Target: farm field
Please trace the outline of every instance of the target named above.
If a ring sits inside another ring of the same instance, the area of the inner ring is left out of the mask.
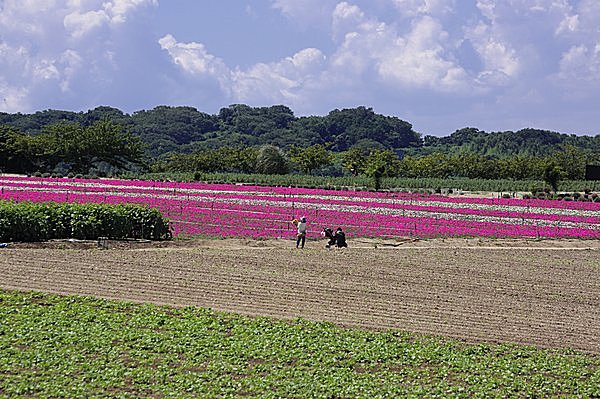
[[[291,238],[295,233],[291,220],[305,215],[308,221],[308,238],[318,238],[323,227],[343,226],[348,236],[393,238],[398,237],[492,237],[571,238],[600,239],[600,202],[556,201],[491,198],[454,197],[396,192],[369,192],[216,184],[113,180],[50,179],[15,176],[0,176],[0,200],[31,201],[129,203],[145,204],[157,208],[170,220],[174,236],[183,237],[201,236],[259,238]]]
[[[131,248],[95,249],[64,249],[48,244],[48,248],[13,245],[0,251],[0,288],[84,295],[179,306],[209,307],[217,310],[282,318],[302,317],[313,320],[326,320],[343,326],[382,329],[390,328],[458,338],[473,342],[510,342],[555,348],[571,348],[600,355],[600,282],[600,244],[596,241],[575,241],[554,247],[553,241],[500,243],[496,240],[420,240],[395,247],[350,240],[350,248],[339,250],[325,250],[323,241],[309,241],[305,250],[296,250],[291,240],[226,240],[196,240],[157,244],[162,247]]]
[[[96,241],[59,240],[37,243],[12,243],[0,249],[0,397],[365,397],[565,397],[598,398],[600,382],[600,203],[432,196],[415,194],[314,190],[284,187],[92,180],[42,179],[0,175],[1,199],[20,201],[139,203],[158,208],[169,218],[176,240],[159,242],[107,240],[108,250],[99,249]],[[323,226],[343,226],[349,238],[349,248],[326,250],[319,233]],[[292,218],[302,215],[310,221],[306,248],[295,250]]]
[[[98,249],[95,242],[62,241],[14,244],[0,250],[0,397],[182,397],[414,398],[427,397],[454,398],[562,397],[595,398],[600,394],[600,286],[598,282],[600,245],[597,241],[567,240],[534,240],[442,239],[412,241],[354,240],[350,249],[324,250],[322,241],[308,241],[305,250],[295,250],[292,240],[199,239],[157,243],[109,242],[109,250]],[[73,296],[63,297],[33,293],[16,293],[31,290]],[[108,302],[90,297],[120,300]]]

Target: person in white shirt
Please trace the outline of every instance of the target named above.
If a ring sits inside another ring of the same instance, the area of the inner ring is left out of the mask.
[[[306,236],[307,227],[306,226],[306,219],[303,215],[299,220],[295,219],[293,222],[297,227],[297,233],[296,248],[304,248]]]

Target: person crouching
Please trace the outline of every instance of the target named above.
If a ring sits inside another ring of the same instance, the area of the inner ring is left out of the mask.
[[[338,227],[334,236],[335,244],[337,248],[347,247],[346,237],[341,227]]]
[[[333,230],[331,228],[325,227],[323,230],[322,235],[329,240],[326,246],[324,247],[329,248],[335,245],[336,241]]]

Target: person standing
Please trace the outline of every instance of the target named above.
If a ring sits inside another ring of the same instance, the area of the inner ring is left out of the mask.
[[[304,216],[299,219],[300,220],[294,219],[294,223],[297,227],[297,233],[296,248],[304,248],[306,236],[307,227],[306,226],[306,219]]]

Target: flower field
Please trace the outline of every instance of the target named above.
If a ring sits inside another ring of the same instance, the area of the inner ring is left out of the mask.
[[[269,238],[291,238],[296,234],[291,219],[304,215],[308,221],[308,237],[317,238],[323,227],[343,227],[349,237],[449,237],[460,236],[483,237],[523,237],[600,239],[600,202],[570,202],[539,200],[451,197],[403,193],[388,193],[238,185],[97,179],[61,179],[7,176],[0,176],[0,199],[22,201],[137,203],[157,208],[170,219],[174,237],[202,236]]]

